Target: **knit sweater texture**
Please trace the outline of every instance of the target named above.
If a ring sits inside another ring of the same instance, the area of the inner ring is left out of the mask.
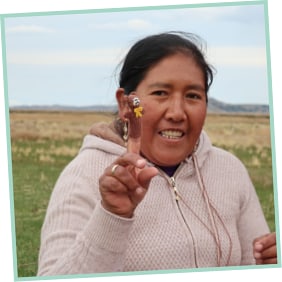
[[[110,213],[101,207],[101,196],[99,192],[99,178],[107,167],[127,149],[109,127],[103,126],[103,134],[90,134],[86,136],[79,154],[68,164],[61,174],[53,190],[42,229],[38,271],[39,276],[54,275],[153,270],[165,270],[225,266],[251,265],[255,263],[252,251],[252,241],[257,237],[269,232],[256,192],[245,167],[235,156],[212,145],[206,133],[201,133],[198,147],[193,157],[187,157],[178,168],[173,177],[169,177],[162,171],[152,179],[147,194],[135,211],[133,218],[127,219]]]

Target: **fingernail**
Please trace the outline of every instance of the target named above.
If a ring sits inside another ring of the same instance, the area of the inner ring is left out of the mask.
[[[257,252],[254,253],[254,258],[256,259],[260,259],[261,257],[261,253]]]
[[[137,187],[135,191],[137,193],[135,194],[142,195],[144,193],[144,189],[141,187]]]
[[[255,243],[254,247],[257,251],[261,251],[263,249],[263,245],[260,243]]]
[[[145,165],[146,163],[147,162],[143,159],[139,159],[138,161],[137,159],[136,166],[141,167]]]

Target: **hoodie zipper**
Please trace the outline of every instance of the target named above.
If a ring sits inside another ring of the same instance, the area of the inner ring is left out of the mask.
[[[197,259],[197,256],[196,245],[194,237],[190,227],[185,218],[181,209],[179,202],[181,200],[181,196],[177,188],[176,183],[176,177],[178,173],[183,165],[182,163],[177,169],[172,177],[168,177],[164,172],[160,170],[161,173],[165,178],[168,182],[171,188],[173,189],[175,202],[176,202],[177,209],[183,221],[185,226],[189,232],[190,235],[192,240],[194,252],[194,259],[195,267],[197,268],[199,267]]]
[[[174,197],[176,203],[177,209],[182,219],[185,226],[189,232],[190,235],[192,240],[194,253],[194,259],[195,267],[198,268],[199,266],[197,258],[197,252],[196,241],[192,231],[182,211],[180,204],[181,196],[177,188],[176,182],[176,178],[184,163],[181,163],[179,167],[177,169],[172,177],[168,177],[161,169],[159,169],[160,173],[168,182],[170,187],[173,189]],[[215,241],[217,249],[217,260],[218,266],[222,266],[221,259],[222,261],[222,252],[218,235],[218,233],[213,217],[209,211],[210,218],[214,233],[213,234]],[[226,232],[229,238],[230,242],[230,249],[227,261],[225,265],[229,265],[230,257],[231,257],[232,245],[232,241],[229,233],[227,229]],[[199,185],[201,185],[202,190],[204,189],[203,184],[199,175],[198,176]],[[198,165],[196,161],[197,161],[197,159],[193,161],[195,162],[196,174],[198,173],[197,170]],[[208,202],[207,198],[205,198],[208,210],[209,209],[210,210],[209,202]]]
[[[175,198],[175,199],[177,203],[178,209],[179,207],[179,202],[180,198],[181,198],[176,186],[175,179],[175,177],[170,177],[170,184],[172,187],[174,192]]]
[[[179,201],[181,198],[181,197],[176,186],[176,177],[178,174],[180,170],[183,166],[183,163],[181,163],[179,167],[177,169],[172,177],[168,177],[161,169],[159,169],[160,173],[168,182],[170,187],[173,189],[175,200],[178,206],[179,206]]]

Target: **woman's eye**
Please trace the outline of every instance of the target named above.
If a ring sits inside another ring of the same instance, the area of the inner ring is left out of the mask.
[[[203,97],[199,94],[195,93],[188,93],[186,96],[186,98],[191,99],[200,99]]]
[[[160,91],[162,90],[158,91],[154,91],[152,94],[156,96],[163,96],[167,94],[165,91]]]

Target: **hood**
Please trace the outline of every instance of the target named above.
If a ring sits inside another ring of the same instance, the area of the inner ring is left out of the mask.
[[[202,130],[197,147],[192,154],[192,156],[197,158],[197,162],[199,167],[202,167],[210,152],[212,148],[212,144],[207,134],[204,130]]]
[[[103,122],[93,124],[90,130],[88,135],[85,136],[80,152],[87,149],[95,149],[119,156],[120,155],[126,152],[126,148],[123,140],[118,133],[114,126],[114,122],[109,123]],[[202,167],[212,147],[211,141],[205,131],[202,131],[200,135],[199,141],[197,147],[192,155],[197,158],[198,167]],[[191,161],[191,157],[187,157],[185,161],[187,162]]]
[[[119,155],[124,154],[126,150],[123,139],[120,136],[114,126],[114,122],[108,123],[104,122],[100,122],[92,125],[89,131],[89,134],[84,137],[83,143],[80,152],[87,149],[95,149],[119,156]]]

